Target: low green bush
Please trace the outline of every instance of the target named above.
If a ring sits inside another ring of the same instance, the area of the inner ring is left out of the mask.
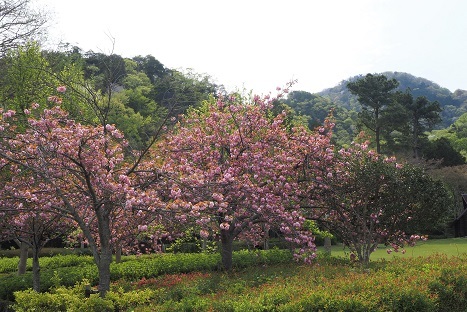
[[[0,311],[5,312],[14,312],[13,307],[12,309],[13,302],[4,300],[0,300]]]
[[[50,257],[44,257],[40,258],[40,262],[41,266],[50,269],[62,267],[73,267],[80,266],[93,265],[94,261],[93,257],[85,255],[57,255]]]
[[[181,312],[193,312],[208,311],[210,304],[209,300],[205,298],[196,297],[188,296],[190,297],[185,297],[178,300],[171,300],[165,301],[162,305],[157,307],[157,309],[152,309],[149,311],[159,311],[160,308],[162,311]]]
[[[28,273],[19,277],[15,274],[11,274],[4,276],[0,277],[0,300],[4,300],[13,301],[14,297],[13,292],[19,290],[25,290],[32,287],[32,274]]]
[[[442,269],[440,277],[431,283],[430,284],[430,289],[437,294],[439,308],[439,311],[465,311],[467,308],[467,267],[465,266],[462,268],[448,268]]]
[[[353,298],[339,298],[331,296],[329,293],[315,293],[310,296],[283,306],[277,310],[283,312],[296,312],[319,311],[331,311],[354,312],[369,312],[374,310],[365,303]]]
[[[261,265],[274,264],[287,263],[293,261],[292,253],[288,250],[276,249],[272,249],[268,250],[256,250],[252,251],[244,250],[233,253],[233,266],[236,268],[243,268],[254,265]]]
[[[8,258],[4,257],[2,258],[0,258],[0,274],[3,273],[8,273],[17,271],[18,267],[19,259],[19,257]],[[32,261],[30,261],[30,265],[32,265]]]
[[[71,286],[84,279],[90,280],[92,284],[96,284],[98,281],[97,267],[93,265],[86,265],[88,266],[74,267],[62,267],[51,270],[45,269],[41,270],[41,291],[47,291],[56,284],[58,279],[61,285],[66,286]],[[19,276],[13,273],[0,277],[0,299],[9,300],[13,300],[13,293],[16,291],[25,290],[32,287],[32,272],[27,272],[24,274]]]
[[[89,280],[84,280],[72,287],[64,287],[52,288],[50,292],[38,293],[31,290],[18,291],[14,293],[16,302],[13,306],[16,312],[49,311],[80,312],[84,311],[91,312],[101,312],[128,311],[139,305],[143,305],[148,304],[160,296],[160,290],[153,290],[149,289],[139,290],[124,293],[121,289],[114,290],[108,292],[106,298],[101,298],[96,294],[92,294],[89,298],[85,298],[85,287],[89,284]]]

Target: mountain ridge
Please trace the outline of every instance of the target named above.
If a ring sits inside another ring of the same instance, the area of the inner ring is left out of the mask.
[[[438,101],[443,111],[441,112],[442,122],[439,126],[446,128],[453,123],[463,114],[467,112],[467,90],[458,89],[453,92],[446,88],[442,87],[438,84],[422,77],[418,77],[408,73],[402,72],[393,72],[387,71],[380,73],[391,79],[396,79],[399,83],[398,91],[405,91],[409,89],[414,98],[421,96],[425,96],[430,101]],[[351,94],[347,87],[347,83],[363,78],[366,74],[360,74],[341,81],[338,85],[323,90],[314,94],[328,99],[337,105],[353,110],[359,110],[360,108],[356,96]]]

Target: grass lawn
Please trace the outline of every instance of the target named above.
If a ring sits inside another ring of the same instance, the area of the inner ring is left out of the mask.
[[[448,256],[458,256],[467,253],[467,238],[451,238],[447,239],[436,239],[418,242],[415,247],[405,247],[406,253],[398,252],[397,253],[393,252],[390,254],[387,253],[387,247],[381,244],[378,249],[370,255],[372,261],[380,259],[391,260],[395,258],[405,258],[423,256],[427,256],[439,253],[445,254]],[[341,257],[349,257],[349,249],[340,244],[338,245],[332,245],[331,252],[332,256]],[[324,252],[324,247],[318,247],[318,252]]]
[[[421,241],[414,247],[407,247],[405,255],[400,252],[388,254],[386,251],[388,247],[382,245],[373,253],[371,255],[371,259],[376,260],[381,259],[390,260],[396,257],[400,257],[404,258],[411,257],[426,256],[438,253],[442,253],[451,256],[457,256],[467,252],[467,238],[431,239],[425,241]],[[57,248],[43,248],[40,253],[40,257],[47,256],[51,256],[57,254],[63,254],[61,255],[82,253],[81,249]],[[349,255],[349,249],[344,247],[342,244],[332,246],[331,251],[332,255],[338,257],[343,257],[347,258]],[[14,250],[0,250],[0,257],[8,257],[19,256],[19,249]],[[318,247],[318,252],[324,252],[324,247]],[[89,251],[87,254],[91,254]]]

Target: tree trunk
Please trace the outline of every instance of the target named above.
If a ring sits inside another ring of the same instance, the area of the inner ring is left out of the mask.
[[[231,230],[227,230],[223,229],[221,231],[221,256],[223,268],[224,270],[229,271],[232,269],[232,264],[233,242],[233,238],[234,238]]]
[[[331,238],[329,236],[325,236],[324,239],[324,246],[325,254],[329,256],[331,255]]]
[[[263,226],[264,234],[263,249],[265,250],[269,250],[269,229],[270,227],[266,225]]]
[[[371,246],[370,244],[363,244],[362,249],[362,259],[361,264],[362,264],[364,268],[368,268],[370,262]]]
[[[117,245],[116,248],[116,253],[115,258],[116,263],[120,263],[121,262],[122,250],[121,245]]]
[[[105,246],[101,245],[100,250],[94,240],[90,240],[89,248],[92,250],[95,262],[98,269],[99,283],[98,287],[100,296],[104,298],[106,294],[110,289],[110,266],[112,259],[112,250],[108,242]]]
[[[25,274],[27,267],[27,263],[29,246],[27,243],[18,241],[17,244],[19,245],[20,249],[20,256],[18,266],[18,275],[22,275]]]
[[[108,248],[101,247],[101,251],[99,265],[98,264],[99,282],[99,291],[100,297],[104,298],[106,294],[110,289],[110,266],[112,259],[112,249]]]
[[[32,263],[33,279],[33,290],[37,292],[40,292],[40,273],[39,254],[40,248],[39,248],[33,244],[32,249],[33,256],[32,254],[33,261]]]
[[[98,222],[98,227],[100,243],[100,252],[98,264],[99,280],[99,291],[100,297],[104,298],[106,294],[110,289],[110,265],[112,261],[111,231],[110,226],[110,220],[109,216],[106,212],[102,206],[96,211]]]
[[[376,126],[375,135],[376,148],[377,154],[380,154],[381,153],[380,138],[380,127],[378,126]]]
[[[207,239],[203,237],[202,240],[202,251],[205,252],[206,250],[207,243]]]
[[[416,126],[416,121],[413,121],[414,125],[413,136],[413,158],[417,160],[419,159],[419,154],[418,137],[418,130]]]

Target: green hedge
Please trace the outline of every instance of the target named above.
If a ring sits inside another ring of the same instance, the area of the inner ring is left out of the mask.
[[[125,279],[132,280],[155,277],[163,274],[178,273],[185,273],[195,271],[210,271],[221,268],[219,254],[161,254],[124,257],[124,262],[111,264],[111,280]],[[41,258],[41,290],[47,291],[59,280],[60,285],[67,286],[72,286],[84,279],[88,280],[95,286],[98,282],[98,271],[91,258],[87,256],[80,256],[69,255],[61,256]],[[234,267],[239,268],[255,265],[289,262],[293,259],[290,251],[273,249],[265,251],[239,251],[233,253],[233,261]],[[13,292],[27,289],[32,287],[32,273],[28,272],[18,277],[14,272],[0,277],[0,299],[13,300]],[[5,260],[1,259],[0,264]]]
[[[40,257],[40,263],[41,267],[49,269],[53,269],[63,267],[72,267],[79,266],[90,265],[94,264],[93,258],[90,256],[76,255],[55,255],[57,256]],[[11,273],[16,272],[18,267],[19,257],[12,257],[10,258],[0,258],[0,273]],[[32,271],[32,259],[28,257],[26,270]]]

